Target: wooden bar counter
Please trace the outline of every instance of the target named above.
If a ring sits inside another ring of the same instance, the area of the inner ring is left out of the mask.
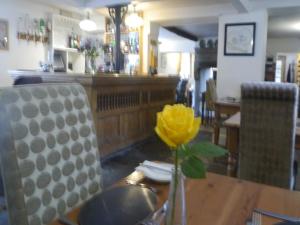
[[[99,149],[101,156],[107,156],[123,148],[143,140],[154,134],[154,129],[156,121],[156,113],[161,110],[165,104],[173,104],[175,101],[175,91],[179,78],[175,76],[165,77],[133,76],[106,74],[91,76],[92,75],[57,73],[53,73],[14,71],[9,71],[10,75],[15,79],[21,76],[40,76],[44,83],[67,83],[74,82],[82,84],[85,88],[88,96],[93,114],[98,137]]]

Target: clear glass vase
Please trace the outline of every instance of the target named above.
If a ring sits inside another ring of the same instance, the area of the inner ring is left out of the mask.
[[[185,225],[187,224],[186,219],[186,212],[185,191],[185,178],[180,169],[177,170],[177,175],[175,170],[176,169],[173,170],[172,179],[170,185],[168,200],[168,205],[167,209],[165,225]]]
[[[86,56],[85,61],[85,73],[90,74],[92,73],[92,71],[91,58],[88,56]]]

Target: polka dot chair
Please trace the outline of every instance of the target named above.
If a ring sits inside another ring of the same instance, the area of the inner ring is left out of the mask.
[[[101,191],[100,179],[101,171],[95,129],[89,104],[84,88],[77,84],[41,84],[39,85],[28,85],[2,89],[0,97],[0,125],[1,169],[10,223],[12,225],[45,225],[86,201]]]

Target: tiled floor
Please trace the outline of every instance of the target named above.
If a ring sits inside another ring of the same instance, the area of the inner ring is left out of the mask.
[[[109,186],[118,180],[130,174],[139,164],[145,160],[155,160],[162,161],[171,162],[171,152],[164,143],[163,143],[156,137],[151,138],[143,143],[138,144],[132,148],[124,150],[121,154],[110,159],[108,159],[102,162],[103,174],[103,184],[105,188]],[[226,159],[219,159],[212,162],[210,162],[208,166],[208,170],[223,174],[226,172]],[[211,129],[207,129],[203,128],[199,133],[196,140],[211,140],[212,136]]]

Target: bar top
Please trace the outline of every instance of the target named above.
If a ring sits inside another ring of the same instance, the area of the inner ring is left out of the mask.
[[[45,72],[33,70],[10,70],[8,72],[13,79],[17,79],[18,77],[31,76],[39,76],[46,82],[77,82],[82,84],[91,85],[95,85],[99,86],[111,84],[110,85],[130,84],[134,85],[147,83],[148,84],[157,84],[157,82],[162,83],[178,82],[179,78],[180,77],[172,75],[166,76],[158,75],[154,76],[136,75],[132,76],[124,74],[102,73],[94,75],[86,74],[67,73],[61,72]]]

